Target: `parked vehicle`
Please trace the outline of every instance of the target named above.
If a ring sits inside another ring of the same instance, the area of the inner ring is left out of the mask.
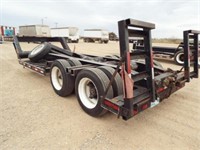
[[[62,27],[58,28],[51,28],[51,36],[54,37],[64,37],[67,41],[67,42],[71,43],[69,42],[74,42],[78,43],[79,41],[79,29],[76,27]]]
[[[4,41],[12,41],[13,40],[13,36],[16,35],[16,28],[14,27],[4,26],[0,26],[0,42],[2,43]]]
[[[179,65],[184,65],[184,45],[182,41],[177,47],[170,47],[154,46],[152,47],[153,53],[154,58],[159,58],[170,59],[174,59],[175,63]],[[142,49],[144,48],[143,41],[144,40],[135,40],[133,44],[133,50],[136,49]],[[200,64],[200,43],[198,43],[198,57],[199,55],[198,61],[199,66]],[[189,43],[189,47],[192,48],[193,46],[193,42],[191,42],[195,39],[191,39]]]
[[[182,41],[178,46],[179,47],[163,47],[153,46],[154,57],[157,58],[174,58],[174,60],[176,63],[176,64],[180,65],[184,65],[184,45]],[[200,66],[200,42],[198,45],[198,57],[199,55],[198,61],[199,59],[198,63]],[[189,46],[191,47],[193,46],[192,42],[191,45],[189,42]]]
[[[100,43],[108,43],[109,39],[109,32],[107,30],[99,29],[86,29],[84,30],[84,34],[83,38],[84,42],[93,42],[98,41]]]
[[[49,37],[51,36],[50,31],[50,30],[49,26],[45,25],[26,25],[24,26],[19,26],[19,36],[30,36],[45,37]]]
[[[110,32],[109,35],[109,40],[112,41],[118,41],[119,39],[115,33],[114,32]]]
[[[14,37],[14,45],[20,64],[24,67],[43,75],[50,73],[50,78],[51,84],[56,94],[63,97],[71,94],[75,91],[78,101],[82,109],[88,114],[95,117],[102,115],[107,111],[109,111],[120,116],[125,120],[129,119],[140,112],[150,107],[152,107],[158,104],[175,92],[185,86],[185,83],[190,81],[191,78],[198,78],[199,72],[197,62],[198,64],[198,47],[197,47],[199,31],[189,30],[183,32],[186,36],[184,40],[184,53],[186,54],[184,58],[184,66],[181,70],[164,69],[159,63],[153,63],[151,41],[151,30],[155,28],[155,24],[131,19],[118,21],[119,31],[120,56],[101,57],[97,56],[76,53],[71,51],[64,38],[32,37]],[[144,37],[144,49],[132,51],[129,48],[129,36]],[[20,42],[29,42],[46,41],[39,45],[29,52],[21,50]],[[59,41],[63,48],[58,47],[48,42]],[[189,39],[194,37],[193,47],[189,48]],[[190,59],[189,54],[193,55],[193,59]],[[132,29],[127,27],[136,27]]]

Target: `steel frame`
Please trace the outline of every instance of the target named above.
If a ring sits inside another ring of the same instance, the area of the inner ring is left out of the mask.
[[[192,30],[186,30],[188,31],[184,31],[184,36],[183,34],[184,42],[184,60],[185,78],[187,81],[188,83],[190,80],[190,78],[198,78],[199,74],[198,65],[198,53],[199,55],[198,49],[199,51],[198,40],[199,42],[198,34],[200,34],[200,31]],[[188,44],[190,44],[189,42],[190,38],[191,39],[194,41],[191,44],[193,45],[192,47]],[[190,71],[190,68],[192,64],[193,66],[193,71]]]

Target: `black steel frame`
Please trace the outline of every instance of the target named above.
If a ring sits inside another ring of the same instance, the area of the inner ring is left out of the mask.
[[[125,71],[129,74],[131,74],[131,66],[130,64],[131,60],[137,59],[138,57],[143,58],[141,57],[145,58],[146,74],[148,76],[143,76],[141,79],[147,78],[147,87],[149,90],[149,98],[146,102],[148,106],[146,107],[150,107],[150,102],[153,102],[155,99],[155,92],[153,62],[152,53],[151,48],[152,50],[151,39],[151,30],[155,28],[155,24],[150,23],[132,19],[128,19],[126,20],[122,20],[118,22],[119,37],[120,43],[120,54],[124,61],[125,65]],[[127,91],[124,91],[124,106],[122,109],[122,116],[123,114],[123,109],[125,112],[123,118],[128,119],[134,115],[134,101],[135,101],[134,97],[130,98],[126,95]],[[129,37],[140,37],[144,38],[144,50],[136,53],[130,53],[129,46]],[[126,86],[126,83],[124,78],[124,86]],[[133,93],[132,95],[136,94],[133,89]],[[142,76],[143,73],[139,75]],[[127,90],[126,88],[123,89]]]
[[[199,40],[198,36],[200,33],[200,31],[192,30],[186,30],[188,31],[184,31],[184,36],[183,34],[184,42],[184,60],[185,78],[187,81],[188,83],[190,80],[190,78],[198,78],[199,74],[198,65],[198,59],[199,49],[198,42]],[[191,64],[193,67],[193,71],[190,71]],[[192,39],[193,43],[189,43],[189,40]],[[189,45],[192,44],[192,46]]]

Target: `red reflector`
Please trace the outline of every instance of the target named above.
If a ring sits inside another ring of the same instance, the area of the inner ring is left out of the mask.
[[[133,110],[133,114],[136,115],[138,112],[138,110]]]
[[[163,89],[165,88],[159,88],[157,91],[157,93],[159,93],[165,90]]]
[[[116,105],[106,100],[105,99],[104,104],[118,111],[119,109],[120,108]]]
[[[148,104],[144,104],[143,106],[142,104],[142,110],[146,109],[147,107],[148,109]]]

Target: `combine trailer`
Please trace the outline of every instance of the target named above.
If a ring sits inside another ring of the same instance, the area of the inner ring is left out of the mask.
[[[42,75],[46,75],[50,73],[51,84],[56,94],[60,96],[68,96],[75,90],[78,101],[83,110],[88,114],[95,117],[102,115],[107,111],[109,111],[120,116],[125,120],[127,120],[142,111],[157,104],[169,96],[176,91],[184,87],[186,82],[189,82],[191,78],[198,78],[198,35],[200,32],[192,30],[184,31],[184,52],[186,56],[184,59],[184,65],[183,69],[179,70],[164,69],[159,65],[153,62],[151,39],[151,30],[155,28],[154,24],[131,19],[118,21],[119,30],[120,52],[120,57],[103,57],[81,54],[72,52],[63,38],[29,37],[14,37],[14,46],[20,63],[23,67],[28,68]],[[129,49],[129,37],[139,37],[144,39],[144,50],[130,51]],[[37,41],[41,41],[45,42],[39,45],[29,52],[21,50],[20,42],[35,42]],[[53,41],[59,41],[62,45],[63,49],[49,43]],[[193,49],[189,48],[189,39],[193,38]]]

